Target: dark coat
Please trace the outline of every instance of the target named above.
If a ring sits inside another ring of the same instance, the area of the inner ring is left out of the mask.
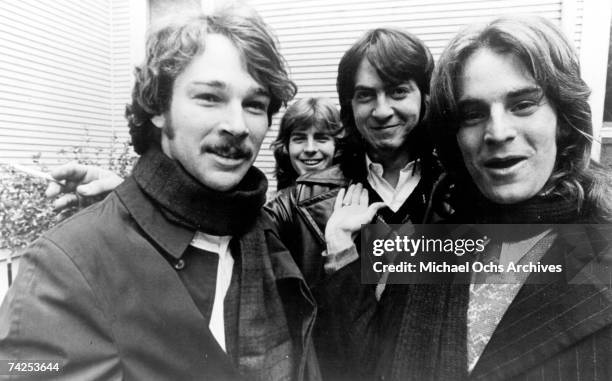
[[[550,279],[544,284],[535,284],[542,275],[538,273],[532,273],[511,304],[499,324],[470,376],[474,380],[606,380],[612,380],[612,287],[611,283],[612,269],[612,226],[568,225],[568,231],[563,232],[544,257],[541,262],[561,263],[564,267],[563,279]]]
[[[237,369],[213,337],[206,322],[174,269],[162,254],[182,252],[192,239],[194,232],[169,222],[140,190],[133,180],[129,179],[105,200],[83,211],[44,235],[27,249],[20,262],[19,274],[0,309],[0,359],[19,359],[60,360],[62,371],[56,378],[76,380],[213,380],[240,379]],[[286,310],[289,329],[298,355],[295,373],[295,380],[319,380],[320,376],[311,338],[316,310],[313,299],[288,251],[280,244],[266,216],[262,214],[248,234],[257,234],[263,237],[261,247],[241,255],[252,255],[270,261],[280,296]],[[53,378],[54,374],[45,374],[46,379]]]
[[[306,174],[298,179],[295,186],[283,190],[263,208],[270,214],[282,240],[291,252],[306,281],[313,291],[318,307],[318,315],[313,334],[313,338],[324,380],[352,380],[369,378],[378,353],[364,344],[376,339],[377,331],[376,320],[379,315],[375,313],[376,303],[373,285],[362,285],[360,264],[358,260],[330,277],[324,273],[324,259],[321,254],[326,248],[324,234],[326,224],[333,211],[334,202],[340,189],[356,182],[361,182],[370,192],[370,198],[375,200],[378,196],[369,186],[365,177],[350,179],[346,178],[340,167],[336,165],[322,171]],[[411,196],[411,200],[423,211],[431,207],[428,196],[433,185],[432,177],[439,179],[437,172],[423,177],[418,189]],[[376,215],[374,223],[384,223],[384,216]],[[419,214],[419,220],[424,217]]]
[[[378,366],[378,378],[389,380],[531,380],[592,380],[603,381],[612,379],[612,302],[612,225],[564,225],[556,240],[539,261],[544,264],[562,264],[564,272],[556,274],[532,272],[507,309],[471,373],[467,372],[466,341],[466,317],[469,298],[468,284],[453,285],[454,291],[445,295],[443,285],[433,285],[429,288],[407,285],[395,286],[385,304],[386,316],[378,320],[387,328],[383,335],[389,341],[379,348],[385,357],[380,359]],[[440,316],[443,321],[441,332],[436,329],[436,324],[419,318],[419,311],[414,310],[422,305],[448,312],[434,313],[430,310],[424,311],[432,322]],[[411,303],[418,299],[409,290],[425,290],[430,293],[429,298],[438,298],[443,302],[425,304]],[[414,348],[415,338],[418,334],[438,344],[427,347],[427,340],[420,340],[424,345]]]

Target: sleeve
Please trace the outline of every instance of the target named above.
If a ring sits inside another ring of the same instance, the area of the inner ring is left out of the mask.
[[[289,188],[281,191],[263,207],[265,211],[271,219],[274,228],[281,239],[290,239],[291,235],[291,227],[293,223],[293,214],[292,210],[293,200],[291,192],[294,188]],[[288,242],[283,241],[287,247]]]
[[[29,247],[19,261],[18,275],[0,307],[0,359],[12,361],[59,361],[59,372],[40,372],[24,374],[13,372],[15,379],[32,379],[91,380],[95,379],[114,380],[122,378],[118,354],[113,340],[109,322],[92,287],[68,255],[51,241],[42,238]]]
[[[322,338],[326,342],[317,346],[320,361],[331,379],[341,378],[351,374],[351,378],[364,379],[370,379],[373,373],[377,356],[370,356],[372,348],[377,345],[379,334],[380,315],[379,306],[375,296],[375,285],[361,284],[361,266],[360,261],[353,259],[356,254],[355,246],[338,254],[347,259],[347,263],[343,263],[341,268],[328,272],[328,276],[313,289],[313,293],[318,303],[318,321],[315,327],[317,337]]]

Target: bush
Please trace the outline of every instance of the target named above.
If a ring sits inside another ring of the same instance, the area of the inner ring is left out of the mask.
[[[78,208],[70,208],[60,212],[54,211],[51,200],[47,199],[44,194],[47,184],[46,180],[35,178],[23,173],[15,171],[8,166],[0,165],[0,230],[1,236],[0,249],[8,249],[14,251],[26,246],[51,227],[76,212]],[[59,152],[67,159],[75,160],[82,164],[103,166],[124,177],[128,175],[135,160],[128,143],[119,144],[114,136],[109,155],[100,149],[96,149],[93,154],[87,154],[89,141],[85,141],[85,146]],[[35,155],[32,162],[39,165],[40,155]]]

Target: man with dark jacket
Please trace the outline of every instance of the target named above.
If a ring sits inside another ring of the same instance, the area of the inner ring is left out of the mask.
[[[181,24],[167,26],[149,35],[145,62],[136,69],[132,101],[126,112],[135,151],[141,155],[130,177],[104,201],[88,208],[47,233],[27,249],[20,262],[20,271],[0,310],[0,358],[23,362],[54,362],[57,370],[39,373],[44,379],[120,379],[159,380],[224,379],[297,380],[320,378],[310,335],[316,311],[313,298],[290,254],[278,238],[268,217],[262,213],[267,184],[264,174],[252,165],[274,113],[295,94],[296,88],[289,78],[274,42],[265,25],[256,15],[244,16],[223,13],[193,18]]]
[[[427,137],[425,119],[433,59],[427,47],[415,36],[397,29],[381,28],[367,32],[346,51],[339,65],[337,86],[341,109],[341,115],[346,134],[341,145],[340,165],[299,178],[296,186],[282,191],[266,208],[283,243],[289,248],[296,263],[315,295],[319,309],[314,331],[314,341],[324,378],[332,380],[368,377],[369,366],[359,358],[376,358],[376,348],[371,348],[372,356],[362,356],[364,334],[375,332],[365,327],[372,324],[371,317],[349,307],[355,298],[364,299],[364,304],[377,303],[385,287],[384,279],[377,285],[361,285],[359,264],[356,251],[350,250],[353,241],[342,232],[345,222],[358,226],[371,221],[374,213],[378,210],[374,223],[398,224],[410,222],[422,223],[431,204],[429,195],[440,174],[430,141]],[[53,176],[82,184],[77,191],[83,195],[107,191],[122,181],[117,176],[99,168],[69,164],[57,169]],[[358,217],[350,211],[328,224],[340,189],[356,183],[363,184],[354,187],[339,200],[343,204],[361,203],[361,195],[374,202],[365,215]],[[76,195],[66,195],[58,200],[60,207]],[[336,270],[345,266],[345,270],[336,275]],[[327,246],[333,240],[334,247]]]

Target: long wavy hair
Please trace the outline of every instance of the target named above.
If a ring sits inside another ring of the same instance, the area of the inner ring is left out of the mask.
[[[271,145],[276,162],[275,173],[278,190],[286,188],[294,184],[299,175],[292,166],[289,155],[288,150],[290,138],[293,132],[307,130],[312,127],[315,127],[317,131],[330,135],[334,140],[335,144],[335,150],[334,161],[341,155],[341,150],[343,129],[339,112],[334,104],[330,99],[320,97],[318,98],[304,98],[298,100],[288,107],[281,121],[277,138]]]
[[[175,79],[180,75],[196,56],[200,55],[206,48],[205,43],[207,34],[220,34],[231,40],[241,54],[249,74],[260,84],[268,89],[271,99],[268,111],[268,122],[271,123],[272,116],[296,94],[297,87],[288,77],[285,61],[278,51],[276,42],[268,27],[255,12],[241,12],[236,9],[227,9],[209,16],[202,15],[186,19],[179,23],[170,24],[149,32],[146,44],[146,56],[143,64],[134,69],[135,81],[132,93],[132,101],[126,108],[126,112],[132,143],[136,152],[142,155],[151,145],[160,143],[160,132],[151,122],[151,117],[161,114],[169,109]]]
[[[420,39],[409,33],[394,28],[379,28],[368,31],[345,52],[339,64],[337,82],[337,90],[339,98],[341,119],[346,131],[344,151],[340,162],[343,172],[350,178],[357,178],[361,176],[363,158],[366,151],[366,144],[356,128],[351,101],[354,95],[356,76],[360,64],[365,58],[372,65],[385,85],[394,86],[412,79],[416,83],[421,95],[421,110],[419,123],[411,132],[407,140],[406,149],[410,151],[414,158],[421,160],[423,168],[429,167],[432,160],[433,146],[426,127],[427,102],[434,63],[433,58],[429,50]]]
[[[457,101],[460,95],[460,80],[466,60],[479,49],[486,48],[498,53],[513,54],[523,63],[552,105],[557,115],[557,157],[552,174],[541,191],[541,195],[557,195],[576,201],[577,208],[584,214],[600,221],[612,219],[612,180],[599,164],[591,160],[592,127],[590,106],[587,101],[591,91],[581,77],[578,57],[570,42],[556,26],[546,19],[535,17],[506,17],[497,19],[485,25],[467,28],[459,33],[449,44],[440,57],[431,83],[430,116],[431,126],[439,156],[444,166],[459,187],[473,187],[473,182],[466,168],[456,138],[460,123]]]

